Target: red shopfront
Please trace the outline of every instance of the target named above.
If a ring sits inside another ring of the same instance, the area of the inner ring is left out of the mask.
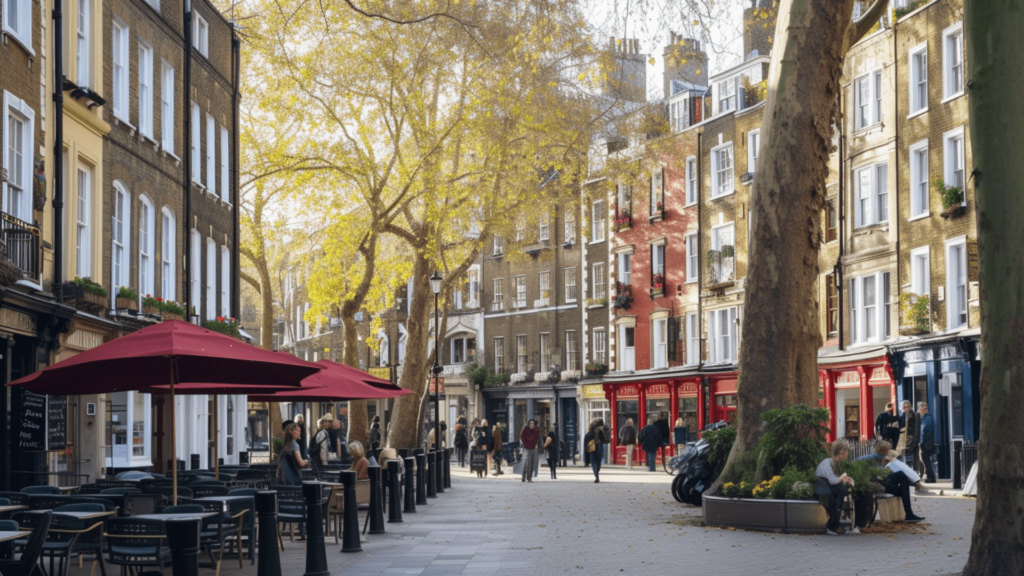
[[[738,400],[737,393],[738,372],[730,372],[720,374],[708,375],[709,387],[711,396],[710,415],[708,423],[723,421],[734,423]]]
[[[670,438],[676,419],[681,418],[689,429],[691,438],[695,437],[705,417],[699,376],[691,378],[667,379],[652,382],[612,383],[605,383],[604,387],[611,409],[612,455],[614,464],[625,464],[626,447],[619,444],[619,433],[628,419],[632,419],[637,432],[646,424],[648,414],[654,415],[656,419],[667,420]],[[642,451],[638,449],[634,451],[634,463],[639,464],[643,459]],[[674,446],[669,446],[665,451],[670,456],[674,454]]]
[[[896,391],[892,370],[885,354],[852,362],[844,362],[838,358],[830,363],[819,360],[819,382],[823,391],[824,403],[830,412],[830,441],[840,437],[853,441],[866,441],[875,438],[874,423],[876,416],[883,411],[887,403],[896,403]]]

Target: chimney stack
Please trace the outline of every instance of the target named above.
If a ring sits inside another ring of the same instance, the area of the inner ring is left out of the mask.
[[[685,38],[674,32],[670,32],[669,43],[665,46],[663,54],[664,66],[664,94],[666,98],[672,95],[672,81],[677,80],[688,84],[700,86],[708,86],[708,57],[700,41],[692,38]]]

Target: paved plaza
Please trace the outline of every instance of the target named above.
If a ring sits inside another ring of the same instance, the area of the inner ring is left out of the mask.
[[[911,533],[906,532],[836,536],[800,536],[726,530],[700,527],[700,510],[676,503],[668,492],[670,477],[664,473],[606,468],[600,484],[594,484],[588,468],[559,469],[559,480],[550,480],[546,468],[532,484],[521,483],[515,475],[479,479],[457,468],[453,470],[453,488],[406,517],[403,524],[387,524],[387,535],[365,536],[362,553],[342,554],[332,535],[327,540],[327,556],[332,575],[363,576],[454,574],[467,575],[550,575],[695,574],[922,575],[958,573],[966,562],[975,501],[969,498],[917,497],[914,510],[928,519]],[[305,571],[305,544],[286,539],[282,560],[282,574],[299,575]],[[257,573],[247,558],[241,571],[236,559],[225,559],[221,573],[225,576]],[[84,576],[88,571],[71,570],[72,576]]]

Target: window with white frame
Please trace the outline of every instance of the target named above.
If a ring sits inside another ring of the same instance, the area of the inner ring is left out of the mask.
[[[206,264],[205,287],[205,294],[206,300],[204,304],[205,316],[206,320],[214,320],[217,310],[216,301],[217,292],[216,287],[217,273],[216,260],[216,244],[212,238],[206,238]]]
[[[909,148],[911,187],[910,192],[911,218],[923,217],[929,214],[929,158],[928,141],[924,140],[913,145]]]
[[[77,191],[76,229],[76,275],[81,278],[91,277],[91,260],[92,256],[91,243],[91,206],[92,184],[92,169],[80,164],[78,168]]]
[[[943,31],[943,96],[945,100],[958,96],[963,93],[964,79],[963,36],[962,23],[959,23]]]
[[[468,272],[468,283],[469,287],[468,302],[468,306],[471,308],[475,308],[479,306],[478,295],[480,288],[479,274],[480,274],[479,268],[473,267]]]
[[[231,259],[230,252],[227,246],[222,245],[220,250],[221,254],[220,303],[220,314],[225,317],[230,317],[231,291]]]
[[[593,277],[592,281],[593,291],[592,289],[594,299],[602,299],[607,297],[605,273],[605,263],[595,263],[592,267],[592,273]]]
[[[208,57],[208,39],[209,27],[207,21],[197,12],[193,8],[193,47],[199,51],[204,57]]]
[[[114,202],[112,218],[112,250],[111,254],[112,266],[112,295],[115,295],[120,287],[128,287],[130,283],[130,266],[128,255],[130,248],[131,201],[128,191],[120,181],[114,181]]]
[[[686,313],[686,365],[695,365],[699,363],[700,359],[700,345],[701,337],[697,313]]]
[[[538,237],[539,241],[548,241],[550,237],[550,217],[548,212],[544,211],[539,217],[538,230]]]
[[[625,211],[629,214],[631,212],[632,186],[624,184],[616,184],[616,207],[620,212]]]
[[[631,260],[632,252],[620,252],[617,256],[617,262],[618,282],[622,284],[631,285]]]
[[[884,341],[891,333],[890,329],[891,295],[889,286],[890,272],[880,272],[851,279],[849,285],[850,295],[850,320],[851,342],[857,344]]]
[[[910,62],[910,76],[909,81],[910,103],[910,113],[915,114],[926,110],[928,106],[928,87],[927,44],[921,44],[910,52],[909,58]]]
[[[593,331],[593,361],[596,363],[607,365],[607,332],[602,328],[598,328]]]
[[[519,275],[514,278],[516,295],[515,308],[525,308],[527,304],[527,294],[526,275]]]
[[[466,336],[451,339],[451,364],[461,364],[470,363],[475,360],[476,342],[474,337]]]
[[[550,271],[541,271],[538,276],[539,280],[539,296],[544,306],[548,305],[550,301]]]
[[[690,157],[686,159],[685,169],[686,187],[686,204],[689,205],[696,204],[697,200],[697,174],[696,157]]]
[[[686,283],[696,282],[698,277],[698,240],[697,233],[686,234],[685,240],[686,246]]]
[[[540,352],[540,372],[544,373],[546,372],[550,372],[551,368],[551,361],[550,334],[546,333],[541,333],[539,336]]]
[[[722,82],[719,82],[716,87],[718,94],[718,100],[719,106],[718,113],[720,114],[737,108],[737,90],[738,78],[730,78]]]
[[[656,216],[661,214],[664,206],[664,169],[659,167],[653,170],[651,174],[650,199],[650,212],[651,216]]]
[[[910,264],[911,262],[911,292],[918,295],[926,295],[930,294],[930,250],[928,246],[911,250]]]
[[[173,212],[169,207],[165,206],[162,210],[161,255],[161,295],[164,300],[175,301],[176,297],[176,231],[176,219]]]
[[[747,133],[747,145],[748,173],[755,174],[757,165],[761,140],[760,135],[760,130],[753,130]]]
[[[190,303],[192,310],[187,312],[197,315],[200,318],[204,318],[202,311],[202,301],[201,297],[202,283],[202,270],[201,266],[202,244],[202,240],[199,231],[193,228],[191,232],[190,287]],[[296,318],[297,323],[299,314],[297,310]]]
[[[576,286],[577,287],[576,267],[565,268],[564,271],[565,299],[566,303],[576,302],[577,298]]]
[[[230,158],[229,133],[226,127],[220,125],[220,197],[223,202],[230,204],[230,187],[229,180]]]
[[[493,237],[492,255],[503,255],[503,236],[496,234]]]
[[[504,337],[495,337],[493,340],[494,362],[494,368],[496,373],[503,373],[505,368],[504,361]]]
[[[149,199],[145,196],[141,196],[139,206],[139,247],[138,294],[148,297],[155,293],[154,285],[155,277],[155,210]]]
[[[503,302],[503,279],[499,278],[497,279],[493,279],[492,283],[493,289],[493,293],[491,307],[491,311],[501,311],[504,309]]]
[[[153,140],[153,48],[140,40],[139,45],[139,133]]]
[[[733,222],[711,228],[711,247],[714,256],[712,260],[711,272],[714,277],[714,283],[726,282],[734,279],[735,245],[735,226]]]
[[[3,184],[3,212],[27,222],[32,222],[32,208],[34,140],[34,128],[35,112],[27,103],[6,90],[3,95],[3,166],[7,171],[7,180]]]
[[[3,32],[13,38],[20,44],[33,56],[35,55],[32,45],[32,14],[34,7],[32,2],[25,2],[25,0],[5,0],[2,27]]]
[[[943,139],[944,143],[944,184],[948,187],[959,187],[963,193],[965,186],[964,131],[962,127],[944,133]]]
[[[201,135],[202,133],[200,121],[201,118],[199,105],[193,101],[191,105],[191,170],[193,183],[201,184]]]
[[[736,325],[737,311],[736,307],[708,312],[708,345],[709,363],[735,363],[737,359],[738,342]]]
[[[129,72],[130,68],[129,51],[130,40],[129,27],[115,18],[112,27],[112,56],[113,78],[113,92],[112,97],[114,115],[125,122],[129,122],[129,106],[130,102],[129,87]]]
[[[215,121],[212,115],[206,114],[206,180],[205,184],[209,192],[216,196],[216,156],[215,152],[216,148],[216,128]]]
[[[666,318],[652,320],[652,368],[656,369],[661,368],[666,368],[668,365],[668,319]]]
[[[174,100],[175,84],[175,70],[164,61],[162,67],[161,90],[161,112],[162,116],[161,137],[161,145],[164,150],[174,155],[174,114],[175,104]]]
[[[948,288],[947,311],[947,329],[959,328],[966,325],[968,320],[968,289],[966,240],[961,238],[956,240],[946,242],[946,280]]]
[[[91,87],[91,79],[90,68],[92,63],[90,55],[90,48],[92,36],[91,15],[91,0],[78,0],[77,5],[76,32],[76,44],[77,52],[76,58],[77,84],[81,87]]]
[[[882,163],[859,168],[855,172],[855,219],[857,227],[869,226],[887,221],[888,197],[888,175],[887,164]]]
[[[619,326],[618,347],[618,370],[623,371],[631,371],[635,370],[635,326]]]
[[[605,231],[607,214],[605,209],[603,200],[593,201],[592,210],[592,242],[601,242],[605,240]]]
[[[569,244],[575,243],[576,239],[576,219],[571,206],[566,211],[564,217],[564,233],[563,231],[564,239],[564,243]]]
[[[860,130],[877,124],[882,121],[882,70],[877,70],[855,79],[854,84],[855,106],[855,129]]]
[[[525,236],[526,224],[526,220],[524,215],[520,214],[516,219],[515,224],[515,241],[520,242],[524,240]]]
[[[525,373],[528,367],[527,336],[525,335],[517,335],[516,350],[516,369],[517,373]]]
[[[565,370],[573,371],[578,370],[578,349],[576,331],[570,330],[565,332],[565,350],[566,354],[565,365]]]
[[[712,197],[717,198],[730,194],[734,192],[733,155],[733,144],[730,142],[712,149],[711,155],[712,159],[712,172],[713,176]]]
[[[651,271],[652,277],[656,277],[660,275],[664,281],[665,269],[665,246],[664,241],[650,245],[651,255]]]

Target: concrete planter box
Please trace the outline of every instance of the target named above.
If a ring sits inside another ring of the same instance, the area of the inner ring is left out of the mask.
[[[751,530],[799,534],[823,534],[829,517],[823,506],[816,501],[729,498],[715,496],[703,496],[703,519],[707,525],[730,527]]]

